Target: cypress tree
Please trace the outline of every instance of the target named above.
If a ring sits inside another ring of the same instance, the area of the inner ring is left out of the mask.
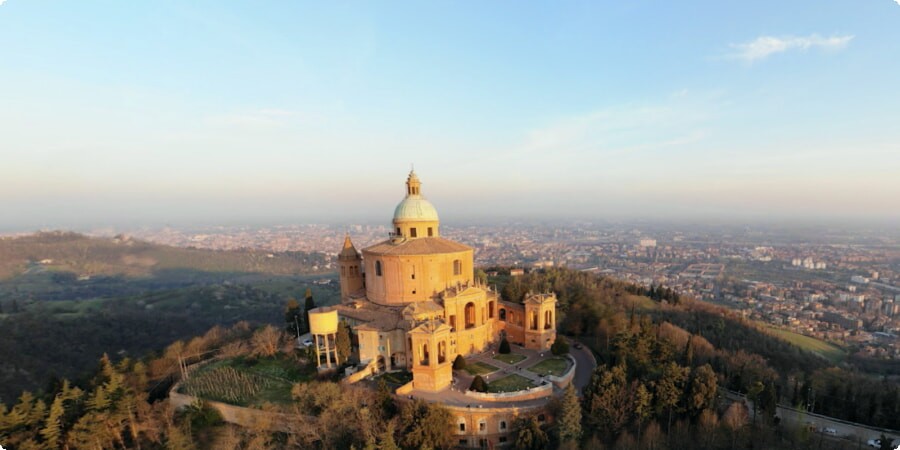
[[[561,443],[568,442],[577,443],[582,434],[581,420],[582,416],[581,406],[574,388],[571,382],[565,389],[561,402],[558,423],[558,429],[559,439]]]

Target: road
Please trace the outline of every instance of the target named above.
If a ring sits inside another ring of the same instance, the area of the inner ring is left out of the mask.
[[[893,430],[887,430],[837,419],[785,406],[779,405],[776,414],[786,426],[795,428],[805,426],[813,428],[818,432],[825,428],[835,429],[835,436],[858,442],[858,438],[862,438],[863,444],[870,439],[880,438],[882,433],[892,439],[900,439],[900,432]],[[752,417],[752,403],[743,395],[730,391],[723,390],[725,397],[733,401],[746,401]]]

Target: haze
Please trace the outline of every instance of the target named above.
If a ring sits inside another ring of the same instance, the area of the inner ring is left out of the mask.
[[[388,220],[412,162],[422,179],[424,192],[444,218],[529,217],[900,222],[900,5],[891,0],[847,1],[486,3],[482,2],[361,4],[271,2],[49,2],[0,0],[0,199],[5,211],[0,226],[6,229],[152,223],[198,223],[307,220]]]

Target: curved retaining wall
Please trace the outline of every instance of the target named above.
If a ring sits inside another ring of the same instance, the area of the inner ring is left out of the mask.
[[[502,402],[530,400],[539,398],[550,397],[553,392],[553,384],[546,384],[540,386],[520,391],[504,393],[483,393],[472,391],[466,391],[465,395],[482,401],[493,402]]]
[[[566,357],[570,362],[571,366],[568,371],[564,374],[558,377],[550,375],[546,376],[545,378],[553,383],[557,388],[563,388],[572,382],[573,379],[576,372],[577,363],[575,359],[571,355],[567,354]]]

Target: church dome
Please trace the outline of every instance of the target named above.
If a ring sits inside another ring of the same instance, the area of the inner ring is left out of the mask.
[[[415,221],[422,221],[435,222],[439,221],[437,212],[433,205],[421,195],[421,183],[414,171],[411,171],[407,180],[407,196],[399,203],[395,209],[393,220],[396,222]]]
[[[393,220],[396,221],[439,221],[437,212],[433,205],[427,200],[419,196],[408,196],[401,201],[395,209]]]

